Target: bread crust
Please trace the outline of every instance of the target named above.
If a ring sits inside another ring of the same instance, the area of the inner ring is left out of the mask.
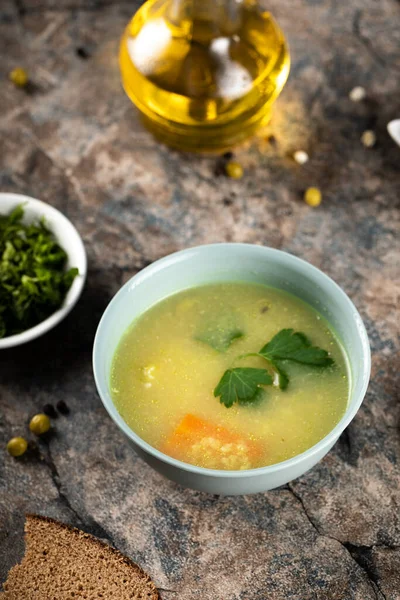
[[[50,524],[59,530],[67,531],[73,536],[90,544],[100,550],[111,558],[116,559],[121,563],[133,570],[135,575],[141,577],[146,588],[152,595],[147,597],[150,600],[161,600],[158,591],[149,575],[138,565],[119,551],[106,543],[105,543],[94,536],[79,529],[60,522],[49,517],[35,514],[27,514],[25,524],[25,539],[34,534],[30,530],[30,526],[36,523],[46,523]],[[7,582],[11,575],[4,584],[4,593],[0,592],[0,596],[7,596],[9,592]],[[25,551],[25,555],[21,563],[10,570],[10,575],[15,568],[18,569],[22,564],[27,555]]]

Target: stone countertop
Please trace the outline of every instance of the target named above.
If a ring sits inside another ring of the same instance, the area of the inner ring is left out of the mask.
[[[17,461],[0,451],[0,580],[22,555],[24,512],[38,512],[77,526],[111,542],[149,572],[166,600],[400,599],[400,574],[399,375],[399,361],[395,311],[399,292],[399,151],[385,131],[388,120],[399,116],[399,4],[395,1],[354,0],[339,4],[333,0],[271,0],[268,4],[289,38],[293,62],[290,80],[277,104],[269,130],[277,140],[273,146],[262,136],[236,151],[246,173],[239,182],[214,175],[216,158],[181,154],[160,145],[142,128],[135,111],[121,89],[117,63],[118,39],[136,4],[117,0],[2,0],[0,24],[1,65],[0,170],[1,190],[30,194],[58,207],[77,225],[86,245],[89,262],[88,282],[82,299],[64,323],[42,338],[21,348],[0,352],[1,449],[12,435],[24,434],[29,417],[46,403],[64,400],[71,409],[70,416],[57,418],[52,436],[39,442],[37,450]],[[183,247],[219,241],[260,243],[292,252],[324,270],[346,290],[365,319],[373,351],[372,380],[363,406],[332,451],[309,473],[279,490],[247,497],[215,497],[184,489],[162,478],[135,455],[103,409],[92,380],[91,353],[95,328],[108,301],[122,283],[151,261]],[[20,64],[30,72],[32,84],[27,91],[15,88],[6,78],[9,71]],[[318,209],[310,209],[302,200],[302,191],[311,184],[321,187],[325,199]],[[362,131],[372,128],[377,132],[377,146],[368,150],[359,142]],[[368,101],[352,103],[347,95],[356,84],[368,89]],[[306,149],[312,159],[301,168],[289,156],[298,148]]]

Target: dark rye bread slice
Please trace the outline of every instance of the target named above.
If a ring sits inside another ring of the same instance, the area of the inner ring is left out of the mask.
[[[118,551],[89,534],[42,516],[28,515],[25,524],[25,534],[26,550],[22,562],[11,569],[0,596],[1,600],[100,600],[159,600],[159,595],[155,586],[148,575],[137,565]]]

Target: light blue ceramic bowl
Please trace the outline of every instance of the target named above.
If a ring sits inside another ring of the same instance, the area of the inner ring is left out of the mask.
[[[330,278],[312,265],[285,252],[265,247],[243,244],[215,244],[192,248],[167,256],[144,269],[124,285],[111,301],[99,324],[94,344],[93,362],[95,379],[98,391],[105,407],[111,417],[132,443],[135,450],[145,461],[165,476],[185,486],[214,494],[246,494],[269,490],[282,485],[298,477],[314,466],[327,453],[356,414],[366,393],[370,372],[370,349],[364,324],[354,305],[340,287]],[[166,455],[149,445],[126,424],[115,407],[111,398],[109,386],[110,370],[113,356],[121,337],[132,321],[154,304],[172,294],[191,287],[209,283],[236,280],[264,283],[287,291],[307,302],[321,313],[330,323],[340,338],[348,357],[351,374],[351,387],[348,407],[343,417],[330,433],[310,449],[288,460],[266,467],[243,471],[226,471],[201,468],[177,460]]]

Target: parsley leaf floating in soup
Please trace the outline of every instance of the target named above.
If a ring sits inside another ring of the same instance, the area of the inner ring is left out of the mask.
[[[234,368],[226,371],[219,383],[214,392],[214,396],[220,396],[220,401],[228,408],[232,406],[236,402],[240,403],[255,399],[260,385],[270,385],[274,382],[267,370],[254,368]]]
[[[24,211],[20,204],[8,215],[0,215],[0,338],[20,333],[38,324],[60,308],[71,285],[78,272],[75,267],[65,271],[67,256],[45,224],[44,220],[26,225],[22,223]]]
[[[254,356],[265,359],[268,363],[271,370],[277,375],[280,389],[285,390],[289,383],[289,378],[281,365],[281,361],[292,361],[304,365],[320,367],[326,367],[333,364],[333,359],[329,357],[328,352],[311,344],[307,337],[302,332],[296,332],[292,329],[283,329],[276,335],[256,353],[248,353],[237,358],[242,358]],[[260,385],[271,385],[274,381],[266,369],[247,367],[228,369],[224,374],[214,391],[214,397],[220,397],[220,402],[229,408],[235,403],[252,403],[259,399]]]
[[[272,362],[275,360],[292,360],[302,364],[307,364],[317,366],[326,366],[330,365],[334,362],[329,356],[327,351],[317,347],[312,346],[307,337],[302,332],[296,332],[292,329],[283,329],[277,334],[259,352],[259,354]]]
[[[286,389],[289,382],[288,376],[282,368],[280,360],[290,360],[305,365],[325,367],[333,364],[333,359],[329,357],[328,352],[318,347],[313,346],[306,336],[300,332],[296,332],[292,329],[283,329],[278,333],[258,352],[258,355],[266,359],[271,365],[277,373],[279,378],[279,386],[282,390]]]
[[[244,335],[237,316],[234,311],[228,311],[224,314],[220,315],[216,318],[209,320],[207,318],[202,320],[201,328],[199,330],[196,334],[195,339],[206,344],[218,352],[226,352],[234,341],[243,337]]]

